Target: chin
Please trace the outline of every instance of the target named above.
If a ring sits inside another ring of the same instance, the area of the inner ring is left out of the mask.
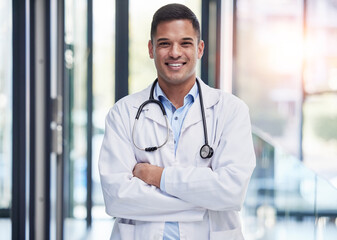
[[[165,79],[164,80],[164,81],[170,84],[175,85],[179,85],[184,83],[185,81],[186,83],[186,80],[181,78],[167,78]]]

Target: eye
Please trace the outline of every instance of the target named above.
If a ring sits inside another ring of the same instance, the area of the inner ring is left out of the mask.
[[[167,42],[161,42],[157,45],[164,47],[167,46],[169,46],[169,43]]]
[[[181,45],[184,46],[191,46],[192,44],[192,42],[184,41],[186,42],[182,42]]]

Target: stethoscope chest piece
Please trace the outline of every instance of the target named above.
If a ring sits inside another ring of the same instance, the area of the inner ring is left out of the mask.
[[[213,149],[207,144],[206,144],[202,146],[200,150],[200,155],[203,159],[210,158],[213,156]]]

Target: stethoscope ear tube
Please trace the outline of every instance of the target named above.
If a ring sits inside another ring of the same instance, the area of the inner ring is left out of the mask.
[[[152,152],[160,148],[165,145],[168,141],[169,137],[169,124],[167,116],[165,110],[160,101],[158,101],[153,99],[149,99],[140,106],[138,110],[136,115],[135,120],[132,131],[132,140],[135,147],[140,150],[148,152]],[[135,132],[136,126],[138,122],[140,114],[145,105],[149,104],[150,103],[154,103],[160,106],[161,109],[163,113],[165,120],[167,132],[165,141],[160,145],[158,146],[149,147],[145,148],[142,148],[137,145],[135,141]]]
[[[158,105],[160,106],[158,107],[160,107],[163,114],[164,115],[166,116],[166,112],[161,102],[157,100],[153,99],[150,99],[146,101],[142,104],[140,106],[137,112],[135,119],[137,119],[138,120],[141,113],[143,109],[146,105],[150,103],[154,103]]]

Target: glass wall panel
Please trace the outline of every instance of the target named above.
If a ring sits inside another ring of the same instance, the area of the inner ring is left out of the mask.
[[[305,50],[305,61],[304,88],[306,95],[303,111],[304,126],[303,127],[303,150],[304,162],[320,174],[331,181],[337,188],[337,103],[337,17],[337,6],[336,2],[327,0],[307,0],[307,32]]]
[[[129,34],[129,93],[133,93],[141,90],[151,84],[157,76],[155,67],[152,59],[150,59],[148,51],[148,42],[150,39],[150,31],[152,18],[155,11],[164,5],[171,3],[179,3],[184,4],[190,8],[196,15],[201,23],[201,0],[150,0],[144,1],[134,0],[130,0],[129,5],[129,25],[130,29]],[[197,74],[200,76],[200,69]],[[146,7],[143,7],[145,3]]]
[[[8,0],[2,0],[0,3],[0,75],[0,225],[1,239],[11,239],[11,222],[9,216],[12,198],[12,122],[12,1]]]
[[[93,189],[92,193],[93,203],[92,215],[94,219],[101,218],[106,218],[103,196],[101,189],[98,168],[98,163],[99,153],[103,139],[105,124],[105,118],[108,111],[114,103],[115,93],[115,74],[114,70],[115,66],[115,1],[107,0],[103,0],[99,1],[93,1],[93,106],[93,128],[94,126],[92,144],[93,148],[92,155],[92,172]]]
[[[69,122],[64,123],[69,125],[69,139],[66,138],[69,149],[68,158],[69,160],[67,168],[65,184],[68,185],[68,191],[66,194],[68,202],[66,203],[68,211],[66,217],[70,217],[76,219],[85,219],[87,214],[86,207],[87,182],[86,181],[87,159],[87,62],[88,58],[87,39],[87,0],[65,0],[65,49],[66,73],[68,77],[66,84],[69,91],[69,112],[65,113],[68,117]],[[81,224],[81,226],[74,226],[68,218],[65,225],[65,233],[69,232],[74,234],[78,234],[85,230],[85,221],[80,221],[75,224]],[[79,230],[75,232],[73,230],[75,227]]]
[[[336,1],[324,0],[307,0],[307,35],[305,52],[306,56],[305,81],[305,88],[306,92],[311,93],[326,91],[337,91],[337,16],[337,6]]]
[[[279,148],[269,144],[266,140],[254,135],[254,143],[256,154],[257,164],[249,185],[246,198],[242,212],[242,217],[245,240],[291,240],[304,239],[309,240],[324,239],[335,239],[337,232],[337,226],[336,222],[337,212],[337,189],[320,177],[313,171],[305,166],[301,161],[286,153]]]
[[[332,186],[326,179],[318,178],[317,181],[317,218],[316,227],[317,225],[316,235],[317,239],[332,240],[336,239],[337,233],[337,190],[336,186]]]
[[[237,18],[235,50],[236,53],[235,60],[233,91],[249,105],[252,122],[254,126],[271,136],[273,140],[279,143],[289,152],[298,156],[300,148],[300,112],[301,103],[302,46],[303,39],[302,26],[302,21],[303,1],[299,0],[278,0],[274,1],[264,0],[237,0]]]
[[[326,94],[308,96],[304,104],[303,111],[304,124],[303,125],[303,152],[305,164],[328,179],[337,187],[337,106],[337,94]]]

